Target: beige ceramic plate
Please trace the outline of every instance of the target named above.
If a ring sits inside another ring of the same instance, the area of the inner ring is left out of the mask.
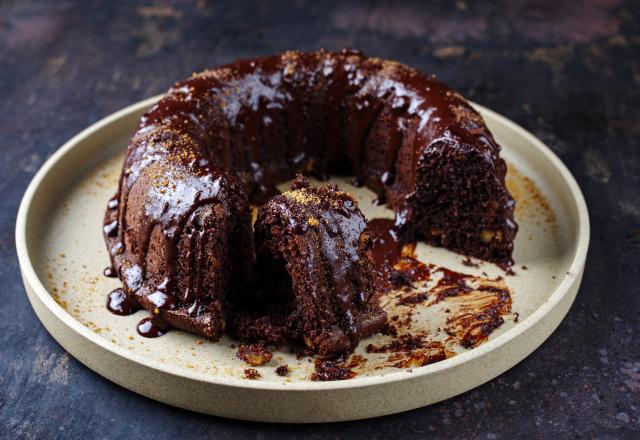
[[[503,148],[503,156],[509,164],[508,184],[518,203],[515,217],[521,227],[515,245],[516,275],[504,277],[512,293],[514,313],[482,345],[470,350],[460,348],[452,358],[416,369],[386,368],[365,372],[348,381],[315,382],[308,379],[314,365],[307,358],[297,359],[286,350],[275,351],[272,362],[259,368],[260,380],[243,379],[245,365],[237,358],[228,338],[215,343],[176,330],[158,339],[144,339],[135,333],[135,323],[144,316],[143,310],[129,317],[112,316],[104,306],[106,294],[120,283],[100,275],[109,262],[100,230],[105,204],[115,191],[124,148],[141,115],[158,97],[130,106],[98,122],[69,141],[47,161],[28,187],[18,214],[16,232],[17,249],[26,291],[36,314],[55,339],[76,358],[101,375],[126,388],[168,404],[215,415],[250,420],[289,422],[326,422],[379,416],[427,405],[467,391],[501,374],[531,353],[555,330],[571,306],[581,281],[589,239],[589,219],[584,199],[573,177],[555,155],[530,133],[494,112],[477,106]],[[420,244],[417,249],[419,259],[477,275],[485,272],[489,277],[504,275],[497,267],[483,263],[478,268],[463,266],[461,257],[452,253]],[[367,217],[391,216],[389,211],[369,203],[373,196],[368,190],[355,188],[340,180],[339,184],[356,195]],[[286,363],[292,368],[289,377],[282,378],[273,373],[276,366]]]

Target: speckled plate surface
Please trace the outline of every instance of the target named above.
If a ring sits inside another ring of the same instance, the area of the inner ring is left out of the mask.
[[[422,367],[400,368],[384,361],[388,358],[365,352],[366,345],[384,342],[380,334],[362,342],[357,353],[370,360],[353,379],[333,382],[312,381],[313,364],[309,358],[297,358],[285,348],[275,351],[272,361],[257,368],[261,378],[248,381],[243,374],[248,366],[235,356],[234,341],[226,337],[216,343],[177,330],[158,339],[144,339],[135,332],[135,325],[145,314],[144,310],[127,317],[111,315],[104,306],[107,293],[119,285],[119,281],[101,275],[109,260],[100,230],[106,201],[115,193],[125,146],[141,115],[159,97],[155,97],[124,109],[96,123],[66,143],[44,164],[25,193],[18,215],[16,230],[17,249],[27,294],[36,314],[55,339],[78,360],[108,379],[135,392],[169,404],[214,415],[251,420],[287,422],[325,422],[380,416],[426,405],[460,394],[501,374],[535,350],[557,328],[575,298],[583,272],[589,240],[588,212],[581,192],[568,170],[544,144],[520,127],[488,109],[477,106],[503,148],[502,155],[509,164],[508,185],[517,202],[516,219],[520,226],[515,245],[515,275],[506,276],[498,267],[487,263],[467,266],[460,255],[419,243],[415,252],[420,260],[489,280],[501,276],[511,292],[512,305],[502,324],[477,348],[451,347],[452,357]],[[366,189],[350,186],[347,179],[336,179],[340,186],[356,196],[366,217],[392,217],[392,212],[370,203],[374,195]],[[441,306],[418,310],[416,321],[436,331],[447,319]],[[286,363],[292,371],[285,378],[274,374],[275,367]]]

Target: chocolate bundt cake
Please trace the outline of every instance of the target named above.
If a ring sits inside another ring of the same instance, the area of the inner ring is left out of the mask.
[[[299,176],[294,182],[290,191],[272,198],[259,210],[255,226],[256,271],[255,276],[256,290],[262,298],[254,303],[263,306],[262,310],[239,314],[234,323],[234,331],[240,338],[278,344],[285,342],[303,342],[309,350],[324,355],[339,353],[355,348],[360,340],[377,332],[386,323],[386,314],[372,299],[375,293],[370,236],[365,231],[366,221],[353,198],[332,184],[326,187],[310,188],[307,180]]]
[[[396,214],[395,226],[403,240],[422,239],[449,249],[509,266],[516,226],[513,220],[514,203],[504,185],[506,167],[499,155],[500,149],[478,113],[456,92],[435,79],[396,62],[364,57],[358,52],[345,50],[337,54],[323,51],[308,53],[292,52],[229,64],[194,76],[176,85],[143,116],[137,131],[129,144],[117,195],[109,204],[105,220],[105,237],[115,271],[135,301],[172,325],[214,338],[225,328],[225,296],[248,280],[253,254],[249,203],[262,204],[277,192],[274,186],[302,171],[325,179],[329,173],[354,173],[357,182],[373,190]]]

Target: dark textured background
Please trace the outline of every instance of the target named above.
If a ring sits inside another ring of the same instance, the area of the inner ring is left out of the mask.
[[[500,3],[454,2],[420,3],[260,2],[252,6],[236,1],[202,2],[117,2],[0,1],[0,275],[0,437],[59,438],[175,437],[190,434],[213,438],[305,436],[309,438],[369,436],[488,438],[640,438],[640,288],[640,111],[640,2],[604,0],[562,2],[538,0]],[[75,133],[117,109],[165,90],[171,83],[201,69],[235,59],[293,49],[338,49],[346,46],[361,48],[366,54],[395,59],[436,74],[470,98],[515,120],[547,143],[570,168],[585,193],[592,220],[592,239],[583,285],[574,306],[555,334],[535,353],[504,375],[477,389],[431,407],[369,421],[311,426],[265,425],[204,416],[163,405],[127,391],[103,379],[72,359],[44,330],[29,305],[21,282],[14,246],[14,221],[20,198],[32,176],[47,157]]]

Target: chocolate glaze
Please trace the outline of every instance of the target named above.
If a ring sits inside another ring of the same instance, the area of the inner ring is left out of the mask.
[[[304,170],[324,179],[330,172],[351,173],[396,211],[395,229],[405,242],[419,237],[434,244],[507,265],[511,263],[512,242],[517,228],[513,220],[513,201],[504,187],[505,164],[499,157],[500,148],[478,115],[460,95],[435,79],[398,63],[365,57],[353,50],[334,53],[322,51],[310,53],[292,52],[250,60],[242,60],[202,73],[177,84],[144,115],[127,151],[117,195],[107,205],[104,234],[113,264],[128,294],[151,312],[157,307],[150,296],[167,296],[159,310],[161,318],[171,325],[212,338],[218,337],[226,326],[226,294],[243,288],[253,260],[249,202],[262,203],[277,192],[275,185]],[[338,303],[349,304],[350,296],[337,295]],[[337,275],[335,283],[347,283]]]

